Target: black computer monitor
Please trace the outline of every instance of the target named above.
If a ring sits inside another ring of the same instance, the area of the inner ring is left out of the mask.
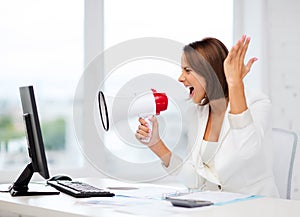
[[[11,185],[9,190],[12,196],[17,196],[40,195],[57,194],[60,192],[54,191],[29,191],[28,185],[34,173],[37,172],[43,177],[48,180],[49,174],[42,135],[39,120],[35,97],[34,93],[33,86],[26,86],[24,87],[20,87],[20,94],[22,105],[25,128],[28,147],[28,153],[30,158],[30,162],[23,171],[14,183]]]

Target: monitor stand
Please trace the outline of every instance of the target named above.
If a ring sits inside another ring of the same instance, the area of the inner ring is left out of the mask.
[[[29,190],[28,185],[32,177],[34,172],[33,168],[32,163],[29,163],[18,178],[9,188],[9,193],[10,191],[11,196],[26,196],[45,195],[56,195],[60,193],[61,192],[53,190],[51,191],[27,191]]]

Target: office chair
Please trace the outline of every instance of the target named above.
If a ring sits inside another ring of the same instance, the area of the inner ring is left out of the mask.
[[[272,131],[273,140],[274,160],[273,170],[276,184],[279,192],[280,198],[289,199],[291,198],[291,185],[293,172],[293,168],[297,143],[298,138],[296,133],[288,130],[277,128],[273,128]]]

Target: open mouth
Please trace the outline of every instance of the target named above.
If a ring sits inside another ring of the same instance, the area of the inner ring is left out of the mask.
[[[192,87],[189,87],[189,95],[191,98],[194,94],[194,87],[190,86]]]

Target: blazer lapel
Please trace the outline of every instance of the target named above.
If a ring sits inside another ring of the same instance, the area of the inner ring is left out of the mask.
[[[197,118],[195,118],[195,122],[196,121],[194,126],[198,126],[195,129],[193,141],[189,141],[194,143],[193,146],[192,154],[193,162],[195,162],[197,166],[198,161],[199,163],[200,150],[201,144],[203,140],[204,135],[208,119],[209,111],[209,106],[207,105],[203,107],[197,107]]]
[[[225,113],[222,126],[219,137],[218,141],[220,146],[221,145],[223,144],[220,144],[224,142],[223,141],[228,133],[228,132],[230,128],[230,126],[228,118],[228,114],[229,110],[228,109]]]

